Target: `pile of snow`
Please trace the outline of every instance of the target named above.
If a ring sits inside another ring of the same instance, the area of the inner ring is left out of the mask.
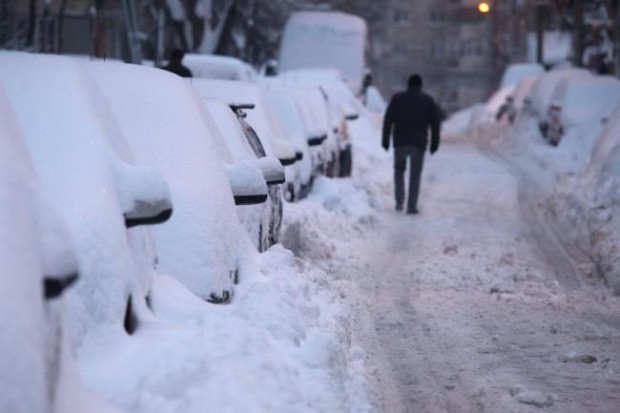
[[[173,278],[162,276],[156,278],[151,295],[152,308],[158,319],[134,337],[131,344],[105,353],[99,349],[82,356],[92,361],[87,367],[92,386],[100,389],[124,411],[151,413],[178,412],[204,412],[206,406],[211,410],[226,413],[245,411],[287,413],[293,411],[303,413],[322,411],[352,412],[365,411],[363,395],[358,392],[356,383],[363,379],[351,353],[349,331],[345,328],[349,315],[334,293],[325,288],[325,274],[306,265],[280,246],[275,246],[261,256],[257,263],[257,276],[250,282],[241,284],[235,299],[229,306],[210,306],[197,298]],[[117,380],[109,380],[109,376],[120,371],[123,375]]]
[[[557,198],[553,205],[557,211],[568,217],[573,229],[572,237],[587,251],[591,251],[600,271],[616,294],[620,294],[620,258],[617,253],[620,246],[620,234],[613,229],[620,227],[620,148],[620,111],[616,110],[603,130],[597,137],[588,163],[582,168],[574,179],[570,179],[556,190]]]
[[[447,136],[465,134],[469,130],[472,120],[473,115],[483,109],[483,104],[477,104],[456,112],[450,116],[447,120],[442,123],[441,130],[443,139]]]
[[[601,76],[594,76],[585,70],[568,68],[553,70],[542,75],[531,85],[527,85],[535,114],[524,112],[513,126],[506,126],[489,132],[487,137],[498,139],[497,144],[504,145],[514,162],[531,176],[535,176],[541,211],[546,211],[554,217],[552,221],[562,229],[562,234],[577,245],[590,256],[599,275],[603,276],[616,293],[620,294],[620,264],[617,251],[620,246],[620,240],[614,228],[618,228],[620,179],[619,173],[620,157],[620,112],[617,107],[618,93],[618,80]],[[543,116],[553,99],[562,107],[562,120],[568,126],[558,147],[553,147],[543,140],[538,127],[538,116]],[[604,125],[600,120],[607,117],[609,121]],[[615,113],[609,115],[611,108],[616,108]]]

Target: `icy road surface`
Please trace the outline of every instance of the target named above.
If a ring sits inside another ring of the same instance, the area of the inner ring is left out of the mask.
[[[340,217],[338,221],[319,214],[310,222],[305,211],[306,235],[290,234],[295,225],[288,225],[284,243],[302,257],[322,266],[358,316],[350,327],[353,340],[363,354],[376,412],[556,412],[569,413],[620,412],[620,322],[618,300],[592,273],[592,265],[562,239],[562,230],[543,218],[536,179],[490,143],[445,142],[435,156],[426,158],[419,216],[408,216],[393,210],[390,157],[361,150],[353,185],[367,194],[370,212],[364,209],[364,201],[340,188],[318,190],[322,197],[313,199]],[[344,222],[353,222],[354,233],[343,230]]]

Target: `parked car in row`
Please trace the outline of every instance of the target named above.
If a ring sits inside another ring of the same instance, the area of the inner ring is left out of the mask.
[[[568,128],[593,121],[600,123],[606,120],[613,112],[620,102],[620,80],[610,76],[588,76],[573,79],[565,78],[554,89],[546,117],[542,123],[545,138],[553,145],[558,145],[564,133]]]
[[[6,85],[7,96],[23,132],[24,139],[43,188],[53,197],[49,200],[65,221],[76,246],[77,257],[80,267],[80,281],[67,294],[76,341],[80,342],[87,332],[103,328],[112,328],[118,332],[133,333],[143,319],[148,319],[147,297],[156,259],[153,241],[149,230],[139,225],[163,223],[171,216],[172,206],[168,185],[159,171],[133,164],[133,155],[123,138],[123,134],[94,82],[78,62],[70,58],[6,52],[0,54],[0,81]]]
[[[39,181],[33,163],[23,139],[21,128],[0,82],[0,261],[3,267],[0,279],[0,328],[3,332],[0,338],[0,367],[3,393],[0,399],[0,411],[22,413],[51,411],[55,400],[61,397],[56,386],[66,368],[64,343],[60,332],[63,327],[59,318],[57,302],[65,289],[77,279],[79,271],[76,252],[66,225],[52,205]]]
[[[139,163],[160,170],[169,183],[176,210],[168,224],[155,229],[161,271],[175,277],[201,298],[213,302],[228,302],[232,296],[234,283],[243,275],[244,254],[248,254],[243,230],[235,214],[235,199],[240,197],[253,198],[252,202],[264,202],[267,196],[266,186],[260,171],[250,165],[241,165],[244,169],[225,168],[213,149],[215,129],[209,127],[199,100],[183,79],[163,71],[132,65],[99,62],[85,64],[108,101]]]
[[[257,80],[258,75],[252,66],[237,58],[228,56],[197,54],[188,54],[184,54],[183,64],[187,66],[191,71],[194,78],[233,80],[252,82]]]
[[[296,163],[297,155],[294,147],[284,130],[281,121],[268,103],[263,89],[259,85],[247,82],[218,80],[206,80],[193,87],[200,89],[200,93],[203,98],[217,98],[236,108],[237,115],[243,118],[255,131],[263,145],[267,155],[277,157],[285,168],[286,182],[295,182],[299,179]]]

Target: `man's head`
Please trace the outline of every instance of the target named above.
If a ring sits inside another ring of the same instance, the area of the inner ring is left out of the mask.
[[[170,60],[173,61],[181,62],[182,61],[184,57],[184,53],[182,50],[178,49],[173,49],[170,53]]]
[[[409,77],[408,82],[408,88],[418,88],[418,89],[422,87],[423,83],[422,77],[418,74],[414,74]]]

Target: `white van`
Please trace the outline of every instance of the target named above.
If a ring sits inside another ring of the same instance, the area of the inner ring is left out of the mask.
[[[292,14],[286,24],[281,42],[279,61],[279,72],[310,68],[334,68],[339,70],[349,85],[356,94],[361,91],[366,68],[365,59],[367,36],[367,26],[365,21],[357,16],[340,12],[297,12]]]

